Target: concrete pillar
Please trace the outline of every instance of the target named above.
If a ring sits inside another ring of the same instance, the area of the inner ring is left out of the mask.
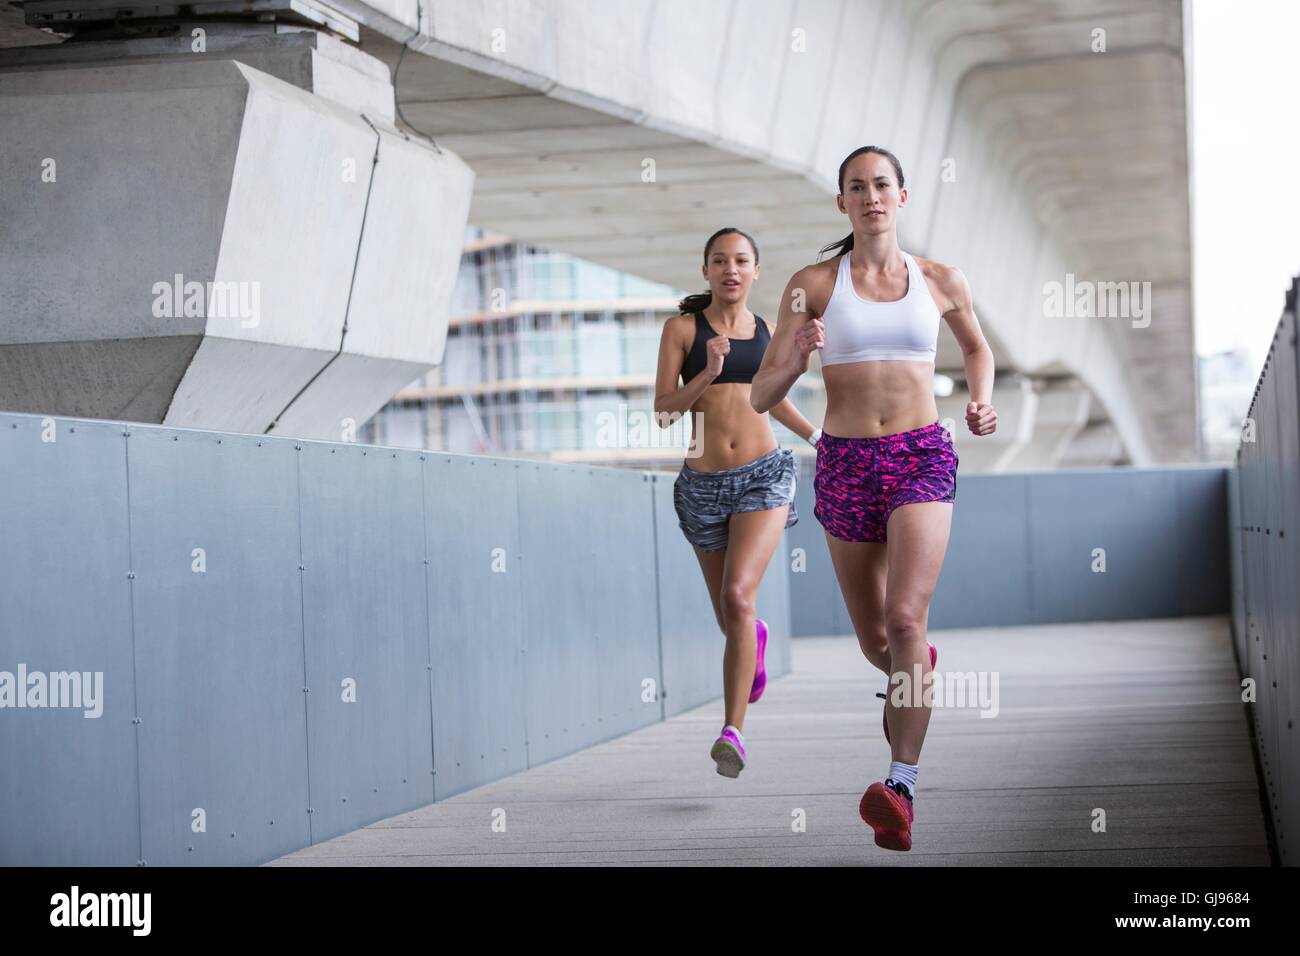
[[[277,31],[209,25],[202,52],[190,37],[88,42],[0,51],[0,168],[7,170],[0,211],[6,254],[0,258],[0,409],[154,422],[170,425],[344,440],[399,390],[440,362],[474,175],[457,156],[394,128],[392,87],[384,64],[333,37],[314,30]]]

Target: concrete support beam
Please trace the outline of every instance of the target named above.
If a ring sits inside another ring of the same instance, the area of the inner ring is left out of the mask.
[[[246,64],[227,37],[208,55],[171,54],[154,42],[105,62],[67,46],[0,54],[0,127],[0,163],[12,176],[0,199],[0,221],[20,239],[0,262],[0,409],[137,420],[192,427],[339,439],[442,358],[451,289],[457,269],[474,175],[453,153],[412,138],[391,126],[392,96],[382,96],[383,65],[324,36],[296,33],[262,38],[246,55],[307,88]],[[64,60],[39,66],[41,56]]]

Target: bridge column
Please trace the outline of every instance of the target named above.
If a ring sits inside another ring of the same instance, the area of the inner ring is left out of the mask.
[[[474,175],[455,154],[397,130],[388,67],[325,30],[270,22],[178,21],[141,38],[92,40],[0,51],[0,168],[7,170],[0,203],[6,253],[0,260],[0,410],[137,420],[172,425],[343,440],[404,386],[441,361]]]

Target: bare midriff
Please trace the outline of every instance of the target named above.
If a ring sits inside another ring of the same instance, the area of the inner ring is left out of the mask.
[[[750,403],[750,383],[730,382],[710,385],[691,409],[693,452],[702,450],[698,457],[686,457],[684,465],[693,471],[712,472],[737,468],[779,448],[766,413],[755,413]]]
[[[826,434],[844,438],[867,438],[900,433],[929,425],[939,418],[933,392],[934,363],[905,360],[873,360],[861,362],[823,366],[822,374],[827,396],[827,410],[822,428]]]

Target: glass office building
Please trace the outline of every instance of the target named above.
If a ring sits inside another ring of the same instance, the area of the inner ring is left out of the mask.
[[[680,468],[690,436],[689,422],[661,430],[652,421],[656,366],[663,323],[676,313],[681,291],[564,254],[544,250],[469,228],[453,300],[444,363],[405,388],[368,423],[358,437],[365,443],[463,453],[573,461],[644,468]],[[790,397],[811,421],[820,421],[824,410],[823,391],[815,370],[797,384]],[[774,419],[770,420],[779,443],[803,455],[814,450]]]

